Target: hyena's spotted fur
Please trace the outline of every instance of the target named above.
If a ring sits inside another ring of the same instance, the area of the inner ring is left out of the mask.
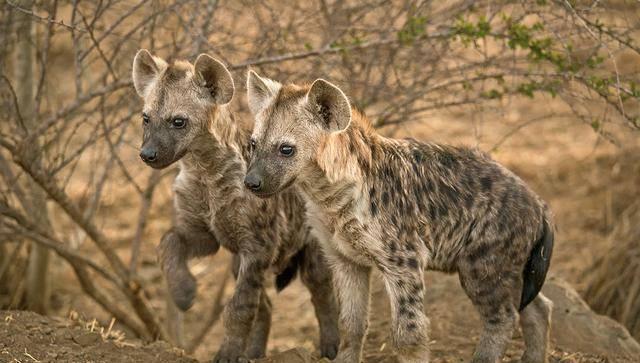
[[[321,331],[321,355],[333,358],[337,352],[339,341],[337,324],[338,310],[331,286],[330,272],[316,241],[311,235],[304,218],[304,202],[294,192],[284,193],[270,199],[261,199],[246,191],[243,184],[248,154],[249,131],[236,123],[228,106],[234,93],[232,77],[221,63],[206,55],[200,55],[194,65],[180,61],[169,64],[143,50],[135,57],[133,77],[136,90],[144,99],[144,124],[143,159],[152,167],[163,168],[178,160],[180,171],[174,183],[176,220],[173,228],[164,235],[158,249],[159,261],[165,275],[171,295],[178,306],[185,311],[191,306],[196,293],[196,283],[186,264],[189,259],[215,253],[221,245],[234,253],[234,275],[237,281],[234,294],[226,306],[223,318],[225,333],[222,344],[214,362],[241,362],[264,356],[271,322],[271,305],[264,287],[264,277],[269,269],[277,275],[277,288],[284,288],[300,268],[302,281],[310,291]],[[173,123],[176,117],[186,122]]]
[[[423,304],[423,269],[459,273],[461,285],[482,317],[485,326],[471,361],[493,363],[501,358],[519,315],[526,345],[523,362],[545,363],[550,323],[551,302],[539,293],[548,268],[553,241],[551,216],[545,204],[516,176],[480,151],[417,141],[385,138],[375,132],[366,117],[351,108],[347,98],[338,88],[323,80],[318,80],[311,86],[282,85],[250,72],[248,82],[249,102],[257,120],[252,138],[256,144],[247,175],[262,182],[256,193],[270,195],[295,184],[305,197],[309,218],[323,245],[333,269],[335,287],[341,308],[340,320],[342,341],[336,362],[357,362],[361,359],[362,347],[368,324],[369,282],[372,267],[380,271],[391,301],[393,342],[403,362],[428,362],[427,331],[428,323]],[[295,148],[294,155],[277,155],[278,144]]]

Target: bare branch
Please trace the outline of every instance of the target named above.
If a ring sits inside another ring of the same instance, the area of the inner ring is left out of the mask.
[[[231,268],[228,266],[220,283],[213,302],[211,313],[199,331],[187,345],[185,350],[189,353],[193,353],[195,350],[202,342],[213,325],[219,320],[224,308],[223,299],[225,289],[231,273]]]
[[[142,200],[136,230],[131,249],[131,257],[129,269],[132,274],[135,274],[138,262],[138,257],[140,250],[141,241],[143,236],[144,230],[147,224],[152,199],[154,191],[161,177],[160,171],[156,170],[153,170],[150,176],[145,190],[141,197]]]
[[[65,28],[69,30],[72,30],[86,32],[86,29],[79,29],[67,24],[60,20],[57,20],[51,17],[44,17],[40,16],[31,10],[23,8],[9,0],[6,0],[6,3],[14,9],[32,17],[37,20],[44,22],[48,24],[54,24]]]

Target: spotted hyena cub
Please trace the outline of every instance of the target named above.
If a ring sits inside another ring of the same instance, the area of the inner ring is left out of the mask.
[[[305,220],[304,202],[293,191],[268,199],[258,198],[246,190],[243,181],[246,169],[250,131],[235,122],[228,105],[234,95],[234,85],[231,75],[222,63],[206,55],[200,55],[194,65],[183,61],[169,63],[141,49],[133,61],[133,78],[136,91],[144,100],[142,123],[144,133],[140,156],[151,168],[162,169],[178,161],[180,171],[174,183],[175,226],[164,235],[158,248],[159,261],[165,275],[172,298],[183,311],[191,307],[196,291],[196,283],[186,264],[189,259],[216,253],[220,245],[234,253],[234,272],[237,282],[233,296],[227,304],[223,317],[225,332],[223,342],[213,362],[244,362],[264,355],[271,322],[271,305],[264,286],[264,277],[268,270],[276,274],[276,286],[280,290],[290,282],[299,268],[303,282],[310,291],[320,327],[321,355],[334,358],[338,348],[338,311],[331,285],[330,271]]]
[[[310,86],[283,85],[250,72],[248,76],[248,98],[256,122],[252,137],[253,151],[246,179],[254,194],[266,196],[286,191],[288,186],[295,185],[306,199],[308,217],[319,237],[333,270],[334,286],[341,308],[340,320],[342,341],[336,362],[357,362],[361,360],[363,342],[368,326],[369,289],[371,269],[376,268],[381,274],[391,302],[393,342],[402,362],[428,362],[427,318],[424,312],[423,269],[458,272],[462,287],[482,317],[484,327],[472,361],[494,363],[501,358],[519,316],[526,345],[523,362],[545,363],[552,303],[539,292],[548,269],[553,243],[553,230],[550,213],[545,204],[516,176],[480,151],[406,139],[390,139],[377,134],[366,117],[354,110],[341,90],[324,80],[317,80]]]

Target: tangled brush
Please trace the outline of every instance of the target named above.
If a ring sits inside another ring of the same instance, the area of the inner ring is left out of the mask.
[[[583,297],[596,312],[609,316],[625,325],[629,331],[636,339],[640,339],[640,201],[636,201],[624,211],[610,236],[611,240],[611,247],[607,254],[597,260],[591,268],[587,270],[588,274],[585,279],[587,288]]]

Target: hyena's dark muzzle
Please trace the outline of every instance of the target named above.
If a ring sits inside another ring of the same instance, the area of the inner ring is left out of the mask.
[[[268,168],[265,162],[259,160],[251,163],[248,168],[247,173],[244,179],[244,183],[245,187],[258,196],[264,198],[271,196],[280,191],[279,175]]]
[[[162,169],[167,167],[182,157],[186,153],[178,151],[177,141],[165,132],[159,132],[166,135],[157,135],[157,132],[151,132],[145,136],[140,151],[140,158],[148,165],[156,169]]]
[[[157,149],[154,147],[150,146],[146,146],[141,148],[140,156],[142,160],[146,163],[152,163],[156,161],[157,157]]]
[[[266,175],[266,170],[264,166],[264,163],[259,160],[256,162],[251,162],[247,170],[247,174],[245,175],[244,182],[245,187],[256,195],[260,197],[267,197],[274,193],[274,191],[271,191]]]
[[[254,169],[250,169],[244,179],[244,186],[253,192],[259,193],[261,191],[263,184],[262,177],[259,172]]]

